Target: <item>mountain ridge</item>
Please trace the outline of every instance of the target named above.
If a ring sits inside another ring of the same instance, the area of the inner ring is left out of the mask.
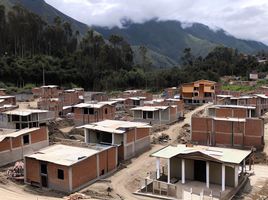
[[[105,38],[112,34],[117,34],[123,36],[132,45],[144,45],[151,49],[172,59],[178,62],[185,48],[191,48],[194,55],[197,56],[206,56],[211,50],[217,46],[224,46],[233,48],[237,48],[241,53],[252,54],[262,50],[268,50],[268,46],[260,42],[249,40],[239,39],[227,33],[222,29],[217,30],[213,30],[206,25],[199,23],[192,23],[192,25],[183,28],[181,21],[171,20],[161,20],[154,19],[141,23],[128,22],[127,26],[110,28],[106,27],[94,26],[93,29],[104,35]]]

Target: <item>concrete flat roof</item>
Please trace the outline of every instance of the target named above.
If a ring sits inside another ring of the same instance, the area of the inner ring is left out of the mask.
[[[0,99],[6,99],[11,98],[15,98],[15,96],[0,96]]]
[[[161,110],[165,110],[170,106],[139,106],[141,107],[136,107],[129,110],[136,111],[134,110],[149,111],[154,111]]]
[[[5,114],[16,115],[26,116],[31,114],[34,113],[41,113],[50,112],[47,110],[31,109],[21,109],[20,108],[13,110],[4,112]]]
[[[194,147],[186,147],[188,146],[181,144],[176,145],[178,146],[168,146],[152,154],[151,155],[151,156],[156,157],[168,159],[178,155],[185,155],[195,153],[200,153],[210,157],[217,160],[222,163],[227,163],[238,164],[242,162],[245,158],[251,154],[251,151],[241,150],[228,148],[212,147],[197,145],[192,146]]]
[[[94,103],[81,103],[73,106],[76,108],[100,108],[104,106],[106,104]]]
[[[3,129],[2,133],[0,130],[0,142],[4,140],[6,138],[13,138],[29,133],[40,129],[39,127],[35,127],[33,128],[27,128],[19,130],[13,129]]]
[[[111,133],[115,133],[120,134],[125,133],[127,128],[151,128],[151,126],[147,123],[139,122],[135,122],[116,120],[104,120],[104,121],[92,123],[87,125],[84,125],[77,128],[84,128],[93,130],[97,130]]]
[[[27,156],[25,157],[33,158],[37,160],[48,162],[60,165],[66,166],[70,166],[83,160],[96,154],[97,154],[102,151],[107,149],[112,148],[112,146],[100,145],[96,145],[95,148],[91,148],[77,147],[67,145],[57,144],[58,145],[53,145],[42,149],[33,154]]]
[[[146,97],[142,97],[138,96],[140,97],[130,97],[127,99],[136,100],[142,100],[146,99]]]
[[[208,108],[236,108],[251,109],[255,109],[257,108],[253,106],[249,106],[235,105],[213,105],[210,107]]]
[[[240,122],[244,122],[247,120],[244,118],[238,118],[224,117],[215,117],[212,119],[219,121],[225,121]]]

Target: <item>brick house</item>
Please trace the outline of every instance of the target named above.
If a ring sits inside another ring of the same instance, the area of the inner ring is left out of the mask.
[[[176,105],[173,105],[169,106],[143,106],[132,108],[131,110],[133,113],[133,120],[136,121],[146,122],[152,124],[168,124],[176,121],[181,117],[183,117],[183,110],[182,112],[178,112],[178,106]]]
[[[101,121],[107,119],[114,119],[115,115],[115,101],[108,101],[104,102],[100,102],[92,103],[94,102],[86,103],[81,103],[74,106],[73,105],[74,116],[74,120],[76,124],[86,124],[88,123]]]
[[[268,111],[268,96],[267,96],[264,94],[252,94],[250,95],[239,96],[227,95],[217,95],[215,100],[215,104],[226,105],[233,105],[248,106],[252,106],[256,107],[255,112],[254,110],[255,115],[259,117]]]
[[[27,128],[19,130],[9,129],[1,129],[0,132],[0,166],[1,166],[23,159],[23,156],[27,154],[31,153],[45,147],[49,145],[48,132],[47,127],[45,126],[40,126],[42,127],[31,128]]]
[[[216,106],[218,105],[210,107],[205,115],[197,115],[199,114],[192,115],[191,122],[191,139],[193,143],[202,144],[202,145],[221,146],[241,148],[252,148],[250,147],[262,148],[264,144],[264,119],[251,116],[251,111],[254,110],[254,107],[237,106],[232,107],[230,106]]]
[[[7,111],[0,113],[0,127],[4,128],[13,129],[20,129],[27,128],[38,127],[47,123],[47,122],[55,119],[55,115],[52,111],[35,109],[18,109],[20,108],[8,111]]]
[[[149,149],[150,147],[150,130],[151,126],[146,123],[135,122],[115,120],[105,120],[103,121],[89,124],[79,127],[84,129],[85,135],[85,143],[93,143],[111,145],[118,145],[118,157],[119,161],[128,159],[132,157]]]
[[[228,148],[210,147],[198,145],[187,145],[180,144],[176,145],[168,146],[153,153],[150,155],[156,159],[156,169],[148,175],[144,182],[145,183],[137,194],[143,195],[147,194],[148,196],[151,194],[155,195],[164,199],[228,199],[235,194],[241,186],[242,182],[247,179],[246,170],[251,168],[253,152],[249,151]]]
[[[215,97],[215,88],[216,82],[207,80],[199,80],[194,82],[182,84],[181,87],[181,97],[187,105],[188,104],[200,104],[213,101]]]
[[[104,178],[116,170],[117,166],[117,147],[111,146],[100,145],[93,147],[78,147],[56,144],[40,150],[30,155],[25,156],[24,179],[25,183],[45,188],[49,188],[55,190],[70,193],[77,191],[99,179]]]

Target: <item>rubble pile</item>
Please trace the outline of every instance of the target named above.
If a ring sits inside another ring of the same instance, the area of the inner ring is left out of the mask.
[[[24,179],[24,163],[21,161],[17,161],[19,162],[16,162],[14,166],[8,169],[7,172],[8,178],[13,179]]]
[[[185,124],[180,131],[178,136],[177,139],[178,143],[183,144],[189,143],[191,138],[189,137],[191,137],[190,130],[190,126],[189,124]]]
[[[79,193],[76,193],[72,194],[64,199],[69,200],[74,200],[87,199],[91,199],[88,197],[86,197],[86,195]]]
[[[153,139],[152,143],[155,144],[160,144],[167,143],[170,139],[169,135],[168,135],[164,133],[160,134],[162,135],[154,136]]]

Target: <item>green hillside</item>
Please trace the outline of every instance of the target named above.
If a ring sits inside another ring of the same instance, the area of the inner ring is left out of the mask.
[[[261,50],[268,50],[268,47],[262,43],[254,41],[250,41],[238,39],[226,33],[222,30],[215,31],[204,25],[196,23],[192,26],[184,29],[179,21],[170,20],[164,21],[151,20],[141,24],[135,23],[128,23],[122,28],[114,27],[110,29],[106,27],[94,27],[95,30],[102,34],[107,38],[112,34],[117,34],[123,36],[127,41],[133,45],[144,45],[156,52],[164,55],[174,60],[179,61],[185,48],[191,48],[194,55],[197,56],[205,56],[214,48],[219,45],[233,48],[237,48],[241,52],[251,54]]]

